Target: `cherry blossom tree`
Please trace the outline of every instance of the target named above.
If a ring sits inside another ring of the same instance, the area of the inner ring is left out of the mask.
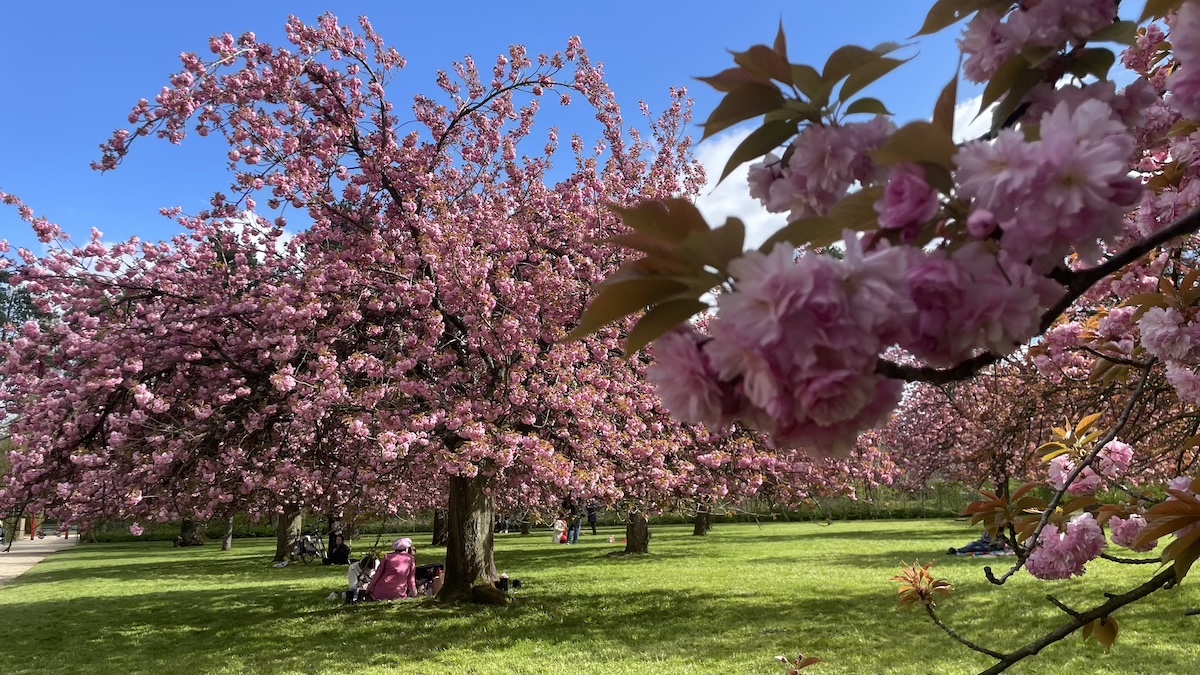
[[[599,67],[572,39],[563,53],[532,57],[517,45],[486,69],[469,58],[436,79],[443,101],[417,95],[409,120],[386,94],[404,62],[362,18],[355,29],[326,14],[315,26],[289,20],[287,48],[263,44],[252,34],[213,38],[213,61],[185,53],[182,70],[153,101],[140,101],[130,115],[132,129],[115,132],[95,168],[113,170],[141,138],[155,136],[178,144],[191,132],[227,142],[232,185],[212,198],[213,209],[179,219],[187,233],[161,245],[133,241],[107,247],[97,232],[85,246],[69,244],[55,226],[7,195],[53,252],[42,258],[22,250],[15,274],[64,325],[48,332],[27,323],[10,352],[3,402],[14,416],[15,460],[0,498],[79,520],[104,516],[207,519],[234,508],[291,521],[303,508],[334,512],[355,501],[362,512],[448,507],[447,579],[441,595],[452,600],[495,578],[491,533],[494,504],[552,505],[569,495],[606,501],[649,499],[670,480],[642,486],[612,478],[669,451],[675,464],[695,450],[684,427],[666,419],[646,380],[644,359],[622,359],[619,344],[630,328],[618,325],[582,342],[563,342],[594,284],[617,268],[624,256],[601,240],[628,235],[608,205],[691,195],[704,181],[684,131],[691,105],[679,89],[658,118],[642,105],[647,132],[628,127]],[[570,136],[569,172],[554,178],[560,131],[534,125],[545,101],[566,105],[579,97],[594,112],[599,139]],[[291,236],[284,210],[300,211],[303,229]]]

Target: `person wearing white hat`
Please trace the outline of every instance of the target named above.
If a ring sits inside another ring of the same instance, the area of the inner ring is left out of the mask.
[[[417,597],[415,552],[411,538],[404,537],[393,543],[393,552],[383,560],[367,587],[368,598],[374,600],[390,600]]]

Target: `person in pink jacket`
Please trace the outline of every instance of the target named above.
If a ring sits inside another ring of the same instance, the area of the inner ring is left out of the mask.
[[[367,596],[373,600],[391,600],[416,597],[417,593],[415,573],[416,569],[415,556],[412,540],[406,537],[396,541],[393,546],[393,552],[382,561],[367,587]]]

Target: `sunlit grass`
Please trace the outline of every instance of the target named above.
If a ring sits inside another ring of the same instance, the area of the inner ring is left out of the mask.
[[[1000,650],[1015,648],[1058,624],[1064,616],[1043,598],[1049,592],[1080,609],[1103,601],[1103,593],[1126,590],[1154,572],[1155,566],[1125,567],[1105,562],[1093,564],[1084,580],[1045,584],[1020,575],[999,589],[982,578],[983,564],[1006,565],[1010,559],[977,560],[945,556],[946,547],[964,545],[975,533],[952,521],[816,523],[720,524],[705,538],[691,537],[690,527],[656,527],[647,558],[610,558],[612,528],[571,547],[552,545],[545,536],[500,535],[497,548],[498,567],[525,584],[511,608],[441,608],[426,602],[343,606],[324,599],[345,582],[344,570],[313,566],[269,567],[272,541],[238,540],[236,550],[178,549],[159,543],[86,545],[55,555],[0,592],[0,672],[9,675],[141,673],[605,673],[782,673],[772,656],[801,651],[826,661],[810,670],[814,675],[976,673],[991,661],[950,641],[919,612],[896,610],[893,576],[901,561],[936,560],[935,573],[954,582],[955,595],[941,606],[944,619],[966,636]],[[1197,619],[1182,614],[1200,603],[1192,582],[1118,613],[1122,634],[1111,653],[1074,635],[1011,673],[1185,673],[1198,671]],[[419,562],[438,560],[442,551],[426,547]]]

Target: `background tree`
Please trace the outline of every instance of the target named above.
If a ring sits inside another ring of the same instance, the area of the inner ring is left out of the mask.
[[[70,336],[30,336],[10,372],[24,381],[6,392],[8,410],[22,413],[21,468],[6,485],[5,499],[26,499],[80,518],[138,500],[123,513],[186,514],[207,520],[233,500],[260,514],[339,509],[350,495],[378,509],[449,507],[446,598],[460,598],[495,576],[490,541],[496,498],[532,505],[557,503],[566,493],[591,491],[613,464],[590,462],[604,443],[621,443],[619,429],[655,406],[638,364],[620,359],[621,328],[578,344],[558,341],[577,318],[592,284],[616,269],[622,257],[598,240],[626,233],[605,204],[688,194],[702,184],[702,171],[688,156],[686,94],[677,90],[663,116],[650,119],[648,136],[626,128],[614,97],[575,39],[564,53],[533,58],[516,46],[484,76],[470,58],[437,79],[447,103],[418,95],[411,112],[421,131],[408,130],[385,89],[404,61],[362,20],[354,30],[327,14],[312,27],[293,18],[287,26],[289,50],[262,44],[251,34],[213,38],[213,62],[188,54],[168,90],[134,109],[135,129],[114,134],[97,168],[114,169],[136,139],[149,134],[180,142],[190,127],[228,142],[234,197],[215,194],[212,210],[181,221],[191,233],[165,245],[69,246],[17,269],[22,280],[43,285],[73,324]],[[564,105],[577,95],[593,109],[602,137],[593,144],[572,136],[573,169],[552,179],[559,131],[547,128],[534,156],[524,155],[542,99],[551,92]],[[244,215],[264,201],[268,209],[299,208],[308,226],[285,243],[283,217],[270,223]],[[65,369],[87,366],[78,386],[64,382]],[[85,273],[81,260],[94,265],[116,281]],[[59,238],[52,226],[39,224],[44,241]],[[81,395],[86,399],[66,408],[51,402]],[[113,349],[121,332],[130,349]],[[616,419],[595,412],[625,409]]]

